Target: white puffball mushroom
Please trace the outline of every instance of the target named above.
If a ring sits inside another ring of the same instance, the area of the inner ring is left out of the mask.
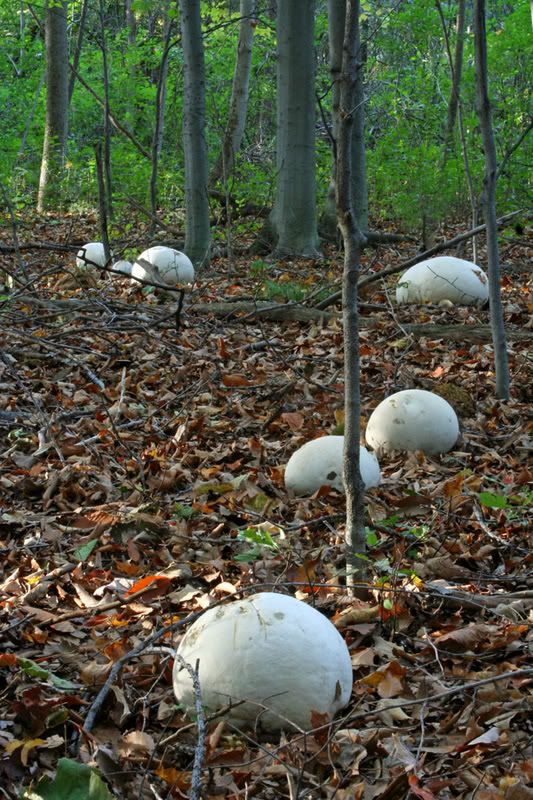
[[[425,390],[411,389],[393,394],[379,404],[369,418],[366,430],[366,442],[379,453],[394,450],[402,450],[411,451],[420,450],[429,455],[447,452],[452,449],[458,439],[459,425],[457,416],[453,408],[445,399],[434,393]]]
[[[178,284],[188,284],[193,283],[195,275],[194,267],[187,255],[177,250],[164,246],[154,246],[141,253],[134,263],[131,274],[133,278],[165,284],[172,287]]]
[[[105,252],[103,243],[99,242],[89,242],[80,249],[77,254],[76,263],[78,267],[105,267],[106,263]]]
[[[307,442],[292,454],[285,468],[284,481],[287,489],[297,495],[311,495],[323,485],[327,485],[340,491],[344,492],[343,477],[343,458],[344,436],[340,435],[329,435]],[[379,485],[381,478],[380,468],[376,456],[361,446],[360,451],[360,471],[366,489]]]
[[[484,271],[474,263],[451,256],[442,256],[420,262],[407,270],[399,279],[396,291],[396,300],[398,304],[411,303],[424,303],[441,304],[444,300],[454,304],[469,305],[480,305],[488,299],[488,278]]]
[[[352,688],[352,670],[350,654],[343,639],[333,624],[317,610],[296,599],[281,594],[265,592],[209,609],[193,623],[178,645],[177,654],[195,669],[198,661],[202,703],[207,713],[212,713],[232,703],[247,701],[227,712],[227,718],[238,727],[254,727],[267,731],[276,731],[294,725],[308,731],[312,726],[311,711],[332,716],[349,702]],[[177,701],[194,714],[195,694],[190,674],[176,658],[173,670],[173,686]]]
[[[123,273],[121,274],[131,275],[133,264],[126,260],[119,260],[113,264],[112,269],[114,272]]]

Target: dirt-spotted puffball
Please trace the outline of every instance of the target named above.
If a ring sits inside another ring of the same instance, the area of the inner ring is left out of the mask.
[[[80,249],[77,254],[76,263],[78,267],[102,267],[106,266],[105,252],[103,243],[99,242],[89,242]]]
[[[297,495],[311,495],[322,486],[326,485],[343,492],[343,459],[344,435],[329,435],[307,442],[292,454],[285,468],[284,481],[287,489]],[[380,468],[376,456],[360,446],[360,473],[366,489],[379,485],[381,478]]]
[[[133,264],[126,260],[119,260],[113,264],[112,269],[115,273],[116,272],[127,275],[131,275]]]
[[[474,263],[454,257],[442,256],[419,262],[406,271],[398,281],[396,292],[396,299],[398,304],[411,303],[426,303],[437,304],[448,301],[454,304],[467,305],[480,305],[488,299],[488,278],[484,271]]]
[[[154,246],[142,252],[135,262],[132,269],[132,277],[147,281],[152,281],[170,286],[178,284],[189,284],[193,283],[195,275],[194,267],[188,256],[177,250],[164,246]]]
[[[352,688],[352,670],[350,654],[343,639],[333,624],[317,610],[299,600],[280,594],[267,592],[207,610],[189,629],[180,642],[177,654],[195,669],[197,662],[202,702],[206,713],[212,713],[232,703],[247,701],[228,711],[227,718],[238,727],[274,731],[295,726],[307,730],[312,728],[312,711],[332,716],[349,702]],[[176,658],[173,671],[174,692],[178,701],[188,712],[195,713],[195,695],[190,674]]]
[[[381,402],[370,416],[366,430],[366,442],[379,453],[393,450],[422,451],[428,455],[447,452],[453,448],[459,435],[459,424],[455,411],[447,401],[435,393],[423,390],[412,389],[395,393]]]

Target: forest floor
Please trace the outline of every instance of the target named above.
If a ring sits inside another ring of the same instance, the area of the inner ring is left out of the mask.
[[[319,800],[399,800],[404,797],[530,800],[533,777],[531,483],[529,406],[531,379],[531,242],[511,227],[501,234],[502,282],[512,385],[510,401],[496,401],[487,309],[393,306],[395,276],[373,284],[361,307],[362,431],[373,408],[392,391],[414,387],[443,391],[459,413],[462,436],[453,451],[439,457],[397,453],[381,459],[383,483],[367,493],[369,591],[365,600],[355,600],[344,591],[343,496],[332,489],[304,499],[288,497],[283,484],[283,465],[303,442],[336,430],[343,417],[342,329],[339,304],[308,321],[274,320],[253,310],[259,300],[309,307],[338,287],[343,258],[332,251],[322,263],[216,259],[187,296],[176,328],[175,301],[150,297],[127,279],[76,269],[73,253],[22,248],[26,285],[1,298],[3,352],[0,358],[0,797],[126,799],[203,797]],[[332,724],[305,735],[288,732],[268,741],[215,719],[208,724],[201,779],[190,782],[202,732],[177,708],[172,689],[170,655],[142,652],[142,644],[153,634],[158,645],[177,646],[189,615],[253,589],[286,592],[316,607],[337,625],[350,650],[354,672],[352,700]],[[94,218],[50,219],[18,228],[19,241],[79,244],[97,238]],[[363,258],[364,273],[399,264],[416,254],[413,243],[370,249]],[[241,301],[251,304],[233,313],[205,305]],[[136,228],[140,253],[150,240],[141,223]],[[13,271],[17,259],[4,251],[0,265]],[[4,229],[0,241],[12,245],[11,230]],[[111,673],[109,690],[93,703]]]

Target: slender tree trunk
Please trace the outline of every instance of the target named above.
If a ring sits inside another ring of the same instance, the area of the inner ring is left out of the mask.
[[[185,165],[186,237],[185,250],[195,265],[208,263],[211,243],[207,186],[208,182],[208,168],[207,149],[205,137],[205,78],[204,55],[200,11],[200,3],[196,0],[179,0],[181,16],[181,25],[184,66],[183,139]]]
[[[255,21],[253,17],[255,9],[255,0],[240,0],[240,19],[239,36],[228,118],[220,153],[212,170],[209,181],[212,185],[222,178],[226,182],[234,167],[235,157],[240,148],[245,127],[248,104],[250,75],[252,58],[252,46]]]
[[[440,0],[436,0],[436,7],[440,18],[446,49],[447,58],[452,82],[451,93],[448,108],[447,121],[444,136],[443,148],[440,169],[443,173],[451,146],[455,121],[458,120],[460,142],[466,179],[468,187],[471,215],[472,227],[477,226],[478,204],[470,167],[468,150],[465,132],[460,94],[464,38],[465,32],[465,0],[459,0],[459,6],[457,20],[457,34],[455,50],[455,57],[453,57],[444,12]],[[477,264],[477,241],[475,236],[472,240],[473,261]]]
[[[495,196],[497,176],[497,162],[492,123],[492,116],[488,90],[488,83],[485,0],[474,0],[474,35],[477,108],[483,143],[485,158],[485,174],[482,195],[482,203],[486,227],[487,252],[489,284],[490,315],[494,352],[496,383],[496,397],[503,399],[509,399],[509,376],[508,357],[501,294],[498,239]]]
[[[275,254],[282,257],[299,255],[313,258],[319,256],[316,213],[315,148],[315,105],[314,82],[315,66],[314,43],[314,0],[291,0],[291,2],[279,2],[277,16],[278,63],[277,98],[277,180],[275,204],[270,219],[276,238]]]
[[[88,0],[83,0],[80,13],[80,18],[78,28],[78,32],[75,50],[72,62],[72,69],[70,74],[68,94],[69,100],[69,106],[71,101],[74,89],[78,67],[82,49],[88,8]]]
[[[106,31],[104,11],[104,1],[100,0],[99,5],[100,30],[101,42],[103,83],[104,89],[103,144],[103,163],[106,187],[106,192],[105,194],[107,215],[112,219],[113,211],[112,196],[113,192],[111,163],[111,137],[110,124],[109,73],[107,57],[106,36]]]
[[[366,545],[364,518],[364,486],[360,472],[360,377],[358,311],[358,283],[360,267],[360,252],[366,240],[358,225],[352,202],[353,133],[356,111],[358,72],[362,67],[360,52],[359,13],[359,0],[346,0],[346,12],[342,67],[340,82],[340,100],[337,136],[336,193],[338,222],[344,242],[343,309],[345,390],[344,479],[347,505],[346,518],[346,540],[347,586],[352,589],[355,581],[363,579],[366,574],[365,562],[357,555],[365,553]]]
[[[165,7],[165,17],[163,33],[163,53],[161,59],[156,93],[155,124],[152,146],[152,165],[150,183],[150,190],[151,210],[153,215],[157,215],[157,183],[159,162],[163,144],[168,68],[168,57],[170,49],[170,40],[172,32],[172,20],[168,12],[168,3]]]
[[[364,81],[363,58],[361,53],[361,66],[358,70],[354,92],[354,116],[352,128],[352,194],[353,208],[361,231],[368,232],[368,195],[366,169],[366,155],[364,125],[365,116],[364,109]],[[340,96],[340,82],[342,65],[346,0],[328,0],[328,20],[329,42],[330,72],[332,80],[332,133],[335,143],[337,139]],[[335,151],[331,179],[322,220],[328,238],[334,239],[337,225],[336,200],[336,181],[335,172],[336,154]]]
[[[456,32],[455,51],[453,59],[447,43],[447,53],[452,82],[448,106],[446,127],[444,134],[444,160],[449,150],[459,106],[460,92],[463,62],[463,54],[465,33],[466,13],[465,9],[466,5],[465,0],[458,0],[458,7],[456,27]],[[440,0],[437,0],[437,7],[442,20],[444,19]]]
[[[63,174],[68,127],[68,46],[67,23],[67,5],[65,0],[59,2],[47,2],[45,16],[46,81],[47,85],[46,118],[37,207],[40,213],[59,199]]]
[[[135,62],[132,56],[136,48],[136,43],[137,27],[135,15],[133,8],[133,0],[125,0],[125,19],[127,30],[127,40],[128,46],[126,56],[128,67],[128,78],[130,90],[130,98],[128,104],[128,122],[134,130],[136,114],[134,89],[136,84],[137,69]]]

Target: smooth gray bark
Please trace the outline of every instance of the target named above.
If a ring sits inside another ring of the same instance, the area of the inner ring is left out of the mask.
[[[316,212],[315,162],[315,100],[314,87],[315,65],[314,40],[314,0],[291,0],[291,2],[279,2],[277,13],[277,158],[277,181],[274,207],[270,218],[275,238],[274,252],[278,257],[293,256],[319,257]]]
[[[85,26],[88,8],[88,0],[83,0],[80,13],[80,17],[78,27],[78,32],[74,54],[72,62],[72,69],[70,73],[68,93],[69,97],[69,104],[70,104],[74,90],[76,75],[78,68],[82,50],[85,31]]]
[[[364,92],[364,73],[363,64],[364,60],[361,52],[354,90],[354,112],[352,128],[352,183],[351,188],[353,208],[359,226],[362,231],[368,232],[368,195],[366,167]],[[335,143],[337,141],[340,94],[340,83],[342,66],[346,4],[345,0],[328,0],[328,23],[330,70],[332,82],[332,134]],[[335,151],[331,182],[329,187],[322,222],[329,238],[334,238],[337,223],[336,204]]]
[[[210,174],[210,183],[214,184],[221,179],[226,182],[234,167],[235,157],[240,148],[245,127],[248,104],[250,75],[252,59],[252,47],[255,22],[254,20],[255,0],[240,0],[240,20],[239,35],[228,118],[220,153]]]
[[[150,190],[151,210],[154,216],[157,212],[157,183],[159,163],[163,142],[167,88],[168,66],[168,58],[171,46],[170,39],[172,32],[172,21],[168,12],[168,3],[166,3],[164,12],[165,14],[163,32],[163,51],[161,59],[157,84],[155,115],[155,125],[152,143],[152,165],[150,181]]]
[[[493,341],[496,381],[496,397],[503,399],[509,399],[509,370],[506,337],[501,296],[498,237],[495,196],[497,177],[497,162],[492,123],[492,114],[488,91],[488,83],[485,0],[474,0],[474,37],[477,111],[481,130],[485,160],[485,173],[482,194],[482,204],[486,227],[487,253],[489,284],[490,317]]]
[[[346,538],[347,586],[352,589],[356,580],[362,580],[366,574],[366,562],[357,556],[366,552],[366,540],[364,520],[364,486],[360,472],[360,372],[359,347],[358,290],[361,250],[366,240],[359,227],[353,204],[352,190],[353,180],[353,127],[355,123],[358,73],[361,67],[359,25],[359,0],[346,0],[346,12],[342,67],[340,79],[340,99],[337,138],[336,193],[338,224],[342,234],[344,245],[343,293],[342,293],[345,385],[344,394],[345,428],[344,439],[344,480],[346,495]]]
[[[179,0],[181,16],[181,28],[184,65],[183,140],[185,167],[186,236],[185,247],[187,254],[195,265],[208,263],[211,243],[208,198],[208,168],[207,149],[205,137],[205,73],[203,44],[200,11],[200,3],[196,0]]]
[[[38,195],[37,208],[40,213],[59,199],[64,166],[68,126],[68,80],[69,72],[68,59],[67,4],[63,2],[47,2],[45,16],[46,83],[47,87],[46,114],[45,129]]]
[[[466,4],[465,0],[459,0],[457,16],[455,49],[453,61],[451,57],[451,52],[448,52],[449,65],[452,79],[452,84],[448,106],[447,119],[444,137],[444,149],[445,157],[449,147],[452,136],[459,105],[461,80],[463,63],[463,54],[465,34],[466,12],[465,10]],[[440,6],[440,0],[437,0],[439,8],[439,13],[442,13]]]

